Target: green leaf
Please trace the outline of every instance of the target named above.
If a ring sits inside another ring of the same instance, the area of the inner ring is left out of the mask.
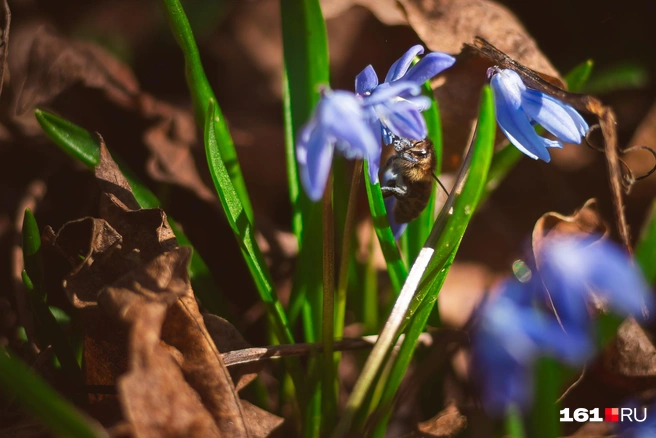
[[[92,170],[99,162],[99,141],[98,136],[77,125],[46,111],[38,109],[35,112],[35,117],[46,134],[62,150]],[[227,307],[222,294],[212,277],[209,269],[197,250],[194,249],[188,270],[194,291],[203,305],[210,313],[224,315],[228,314]],[[114,156],[119,167],[131,186],[136,200],[142,208],[155,208],[160,206],[160,202],[157,198],[118,157]],[[193,246],[176,221],[169,216],[168,221],[180,245]]]
[[[74,353],[66,336],[46,303],[47,293],[45,288],[40,234],[38,225],[35,218],[30,209],[25,209],[22,233],[24,264],[25,268],[22,272],[22,279],[25,287],[32,312],[36,333],[35,333],[38,343],[41,349],[51,345],[62,367],[63,372],[76,392],[76,399],[80,401],[84,400],[82,393],[83,377]]]
[[[217,144],[219,148],[229,175],[242,204],[249,221],[253,222],[253,215],[252,208],[237,156],[233,141],[226,123],[203,68],[199,53],[191,27],[179,0],[163,0],[171,29],[184,55],[185,61],[185,70],[188,86],[190,90],[198,127],[203,128],[208,116],[207,110],[210,101],[214,101],[215,113],[213,120]]]
[[[392,405],[394,397],[406,372],[417,345],[419,335],[424,331],[430,315],[470,220],[477,206],[484,188],[493,153],[496,128],[493,97],[490,88],[486,87],[483,92],[475,138],[465,159],[453,191],[434,226],[426,246],[435,250],[419,288],[406,313],[412,317],[398,354],[395,359],[379,403],[380,408],[387,414]],[[385,430],[385,424],[379,424],[378,431]]]
[[[333,436],[342,436],[350,430],[353,418],[362,407],[366,397],[387,355],[398,336],[399,331],[415,313],[429,292],[436,298],[440,288],[431,288],[439,280],[454,249],[459,243],[479,200],[485,184],[493,150],[496,127],[493,98],[490,88],[486,86],[483,91],[476,136],[465,159],[454,188],[434,225],[426,244],[420,253],[411,270],[387,321],[380,334],[377,341],[368,358],[352,392],[341,420]],[[416,343],[416,339],[410,339],[407,335],[404,342]]]
[[[586,93],[593,94],[603,94],[619,90],[644,89],[649,83],[649,71],[642,65],[631,63],[622,63],[610,67],[598,72],[589,79],[583,88]]]
[[[395,239],[389,224],[382,194],[380,187],[380,183],[372,184],[369,178],[368,165],[366,162],[364,171],[365,177],[365,185],[374,227],[378,239],[387,265],[389,275],[394,293],[398,294],[407,278],[408,272],[400,253]]]
[[[317,267],[322,266],[323,236],[322,205],[309,200],[301,188],[295,151],[295,137],[302,125],[308,121],[320,97],[320,86],[329,84],[329,63],[326,27],[318,0],[280,0],[280,8],[282,27],[284,63],[283,92],[285,138],[290,199],[293,209],[293,230],[300,246],[289,305],[289,318],[292,326],[302,314],[305,340],[312,343],[321,337],[322,313],[323,274]],[[303,436],[318,436],[320,432],[322,411],[318,373],[311,373],[305,384],[310,395],[306,404],[300,403],[303,414]],[[334,414],[334,405],[325,408],[327,417]],[[309,368],[314,369],[311,358]]]
[[[635,250],[635,258],[643,273],[648,283],[653,286],[656,281],[656,201],[652,203],[651,208],[639,237]]]
[[[275,292],[272,280],[262,253],[256,241],[254,229],[246,214],[244,207],[232,181],[222,158],[214,127],[215,117],[215,102],[210,100],[207,120],[205,124],[205,149],[208,163],[215,188],[231,228],[238,242],[243,255],[265,307],[275,333],[279,340],[284,343],[295,343],[289,328],[284,310]]]
[[[495,153],[493,159],[482,200],[485,200],[501,183],[524,155],[516,148],[509,143],[503,148]],[[573,92],[580,91],[590,76],[593,66],[593,62],[589,60],[580,64],[569,72],[565,77],[565,81],[568,85],[569,90]]]
[[[40,420],[55,434],[60,436],[86,438],[103,437],[109,436],[102,427],[87,417],[56,392],[45,382],[25,365],[18,360],[10,357],[5,349],[0,346],[0,384],[8,394],[14,397],[23,407]]]
[[[522,423],[522,418],[519,410],[515,407],[511,407],[508,412],[505,421],[505,431],[507,435],[511,438],[524,438],[525,436]]]

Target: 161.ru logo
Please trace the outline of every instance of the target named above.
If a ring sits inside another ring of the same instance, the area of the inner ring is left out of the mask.
[[[573,411],[573,414],[570,413],[570,408],[560,409],[560,422],[644,422],[647,418],[647,408],[642,408],[642,412],[637,408],[605,408],[603,419],[600,415],[600,408],[595,408],[590,410],[583,408],[578,408]],[[642,413],[641,418],[638,416]]]

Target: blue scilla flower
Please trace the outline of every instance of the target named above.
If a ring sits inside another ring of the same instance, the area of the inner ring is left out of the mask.
[[[502,415],[512,406],[523,408],[530,406],[532,398],[532,366],[540,356],[549,355],[558,357],[572,365],[581,364],[591,356],[593,349],[592,341],[585,332],[580,331],[564,332],[555,317],[543,309],[535,306],[539,302],[541,288],[538,280],[534,278],[525,284],[513,279],[502,285],[495,296],[481,309],[479,324],[473,336],[472,362],[474,375],[481,389],[481,397],[488,413]]]
[[[383,83],[379,83],[378,77],[372,66],[368,65],[361,73],[356,76],[355,85],[355,90],[358,95],[362,96],[369,111],[369,116],[372,127],[389,145],[388,130],[400,137],[417,140],[423,140],[427,134],[426,124],[420,113],[430,106],[430,99],[425,96],[419,96],[420,88],[424,82],[440,73],[454,64],[455,60],[452,56],[439,52],[430,52],[412,67],[412,62],[416,56],[423,54],[424,49],[420,44],[412,47],[390,67]]]
[[[537,254],[540,268],[527,282],[509,281],[502,285],[495,298],[481,308],[479,322],[473,336],[472,362],[474,375],[479,381],[483,401],[488,411],[494,414],[504,414],[510,406],[529,407],[532,396],[532,366],[538,357],[548,355],[574,366],[584,364],[594,352],[593,327],[587,304],[591,291],[606,302],[609,308],[619,314],[640,317],[653,306],[653,298],[641,275],[625,253],[613,243],[594,237],[578,237],[554,238],[544,243]],[[547,306],[545,284],[558,317]]]
[[[591,291],[601,300],[604,306],[623,316],[633,316],[639,319],[645,319],[654,305],[653,295],[639,271],[626,252],[610,241],[594,236],[548,240],[540,250],[540,273],[548,290],[556,312],[566,330],[572,327],[585,327],[590,325],[591,319],[587,304]]]
[[[360,97],[351,92],[341,91],[324,90],[323,95],[316,108],[312,117],[308,123],[302,127],[297,140],[297,161],[299,166],[300,178],[306,193],[311,200],[318,201],[322,197],[330,170],[335,146],[349,159],[362,158],[368,160],[371,180],[377,181],[378,165],[380,158],[380,149],[376,138],[371,130],[366,118],[365,110]]]
[[[510,142],[522,152],[533,159],[540,159],[546,162],[550,162],[550,155],[547,148],[562,148],[562,142],[580,144],[582,138],[588,130],[589,126],[578,112],[572,107],[544,93],[527,87],[515,71],[496,67],[491,67],[487,73],[494,96],[498,124]],[[534,130],[533,124],[539,124],[558,139],[550,140],[540,136]]]

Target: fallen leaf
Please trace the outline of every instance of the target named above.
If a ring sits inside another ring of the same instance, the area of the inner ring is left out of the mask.
[[[120,107],[134,112],[148,123],[143,133],[143,141],[152,154],[146,167],[153,178],[160,181],[177,184],[192,191],[205,201],[213,202],[217,199],[213,191],[201,180],[192,151],[197,142],[195,122],[191,113],[184,111],[143,92],[130,68],[98,45],[66,38],[41,24],[19,31],[13,46],[29,47],[27,56],[20,54],[9,63],[13,75],[24,79],[22,83],[17,85],[13,119],[23,132],[29,135],[42,135],[41,129],[32,114],[34,109],[50,102],[74,86],[80,84],[87,88],[99,89],[108,101]]]
[[[616,337],[603,353],[602,358],[602,363],[606,369],[621,376],[628,377],[656,377],[656,348],[650,338],[640,326],[633,318],[626,318],[619,327]]]
[[[390,26],[399,25],[407,25],[408,21],[403,10],[396,0],[320,0],[323,15],[326,20],[341,16],[355,6],[361,6],[366,8],[371,11],[378,20],[383,23]]]
[[[548,212],[539,218],[534,227],[532,235],[532,244],[534,255],[537,255],[541,246],[545,240],[559,236],[572,234],[595,235],[601,238],[607,238],[609,234],[608,228],[601,216],[598,210],[597,202],[594,198],[587,201],[581,209],[577,210],[574,214],[567,216],[554,212]]]
[[[242,406],[245,420],[250,437],[255,438],[265,438],[267,437],[284,422],[284,419],[268,412],[246,401],[242,400]]]
[[[457,437],[467,426],[467,419],[458,409],[454,404],[451,404],[434,417],[419,424],[416,432],[408,437],[447,438]]]
[[[46,240],[57,247],[74,266],[73,271],[65,278],[65,289],[72,303],[82,311],[86,327],[85,340],[85,367],[87,383],[92,388],[116,385],[123,417],[112,431],[115,436],[249,436],[249,427],[264,437],[283,420],[251,406],[243,407],[227,368],[199,310],[187,272],[192,249],[179,248],[162,209],[139,209],[129,185],[100,139],[100,162],[94,173],[102,191],[100,211],[102,219],[87,218],[67,223],[57,234],[48,231]],[[229,323],[208,316],[215,338],[224,347],[242,348],[249,346]],[[235,370],[242,387],[255,377],[253,364]],[[116,396],[97,394],[91,399],[96,403],[112,401]],[[258,424],[248,425],[248,418]]]

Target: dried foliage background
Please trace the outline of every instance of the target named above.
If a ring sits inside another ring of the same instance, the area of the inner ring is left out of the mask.
[[[142,359],[129,361],[120,350],[108,370],[100,357],[95,385],[111,384],[118,375],[119,396],[123,398],[123,413],[100,406],[90,414],[119,433],[149,436],[161,426],[236,437],[257,422],[262,428],[250,434],[264,437],[281,424],[281,419],[247,402],[252,392],[237,393],[257,371],[272,395],[270,411],[287,414],[277,403],[278,383],[270,365],[234,373],[230,384],[217,352],[270,343],[260,303],[236,244],[213,191],[184,78],[183,60],[156,0],[116,0],[80,1],[18,0],[8,2],[13,16],[7,42],[0,49],[7,58],[0,104],[0,345],[17,346],[17,327],[29,314],[21,300],[19,234],[24,207],[32,207],[41,226],[49,225],[54,250],[46,252],[46,282],[55,306],[96,312],[102,297],[75,293],[75,281],[102,281],[77,266],[74,271],[60,253],[62,236],[71,233],[88,244],[90,229],[99,236],[87,256],[97,257],[120,241],[124,248],[153,251],[148,263],[125,266],[109,260],[112,278],[131,272],[126,282],[144,284],[141,295],[118,294],[125,284],[115,284],[105,292],[103,305],[119,316],[123,325],[110,332],[92,315],[86,330],[118,338]],[[370,62],[381,73],[412,44],[423,43],[430,49],[458,54],[463,43],[480,34],[531,67],[555,78],[586,59],[594,59],[597,73],[627,62],[642,65],[648,81],[639,88],[625,88],[600,96],[617,111],[620,145],[643,144],[655,146],[656,44],[651,33],[656,13],[654,2],[594,0],[544,2],[465,0],[326,0],[321,2],[327,19],[333,87],[352,89],[355,75]],[[296,249],[290,232],[291,216],[286,183],[281,98],[282,52],[277,0],[188,0],[185,4],[197,37],[206,71],[231,128],[254,209],[261,241],[283,302],[289,293]],[[612,216],[603,156],[583,146],[554,151],[552,165],[524,159],[474,218],[440,298],[445,325],[461,329],[486,289],[526,249],[532,233],[546,233],[566,222],[586,229],[603,226]],[[32,113],[36,107],[45,108],[102,135],[164,202],[164,211],[134,212],[134,200],[96,183],[94,176],[60,152],[43,135]],[[436,92],[444,117],[445,171],[456,169],[476,108],[476,99],[486,66],[477,61],[459,64],[440,79],[445,85]],[[429,358],[413,369],[401,396],[405,402],[390,425],[392,437],[411,431],[461,427],[461,415],[451,406],[430,421],[440,407],[417,397],[418,388],[431,380],[431,369],[447,356],[456,375],[464,373],[463,358],[456,353],[445,355],[453,336],[420,352]],[[182,268],[188,254],[169,240],[165,214],[175,216],[208,263],[230,306],[233,327],[199,312]],[[654,364],[623,363],[629,343],[607,353],[621,381],[610,391],[596,390],[594,372],[574,397],[604,397],[609,406],[640,378],[656,378]],[[627,216],[635,236],[656,189],[653,178],[637,185],[627,200]],[[595,214],[578,222],[563,216],[541,217],[550,210],[568,215],[596,197]],[[152,406],[154,393],[170,402],[154,423],[142,423],[144,406]],[[347,386],[356,380],[359,354],[347,354],[341,371]],[[0,430],[32,423],[18,412],[8,410],[0,419]],[[367,211],[363,200],[361,208],[362,252],[368,247]],[[138,226],[150,227],[152,242],[131,242]],[[163,270],[173,272],[170,284],[158,284],[157,294],[147,292]],[[221,415],[246,420],[228,431]],[[626,158],[639,174],[645,160],[637,155]],[[630,338],[642,329],[625,324],[620,334]],[[180,329],[192,324],[184,318],[197,322],[203,336]],[[24,350],[25,361],[32,364],[38,354]],[[282,436],[295,428],[287,423],[276,432]],[[347,328],[352,337],[363,334],[357,326]],[[177,381],[179,392],[159,383]],[[185,357],[183,365],[170,360],[176,353]],[[381,281],[386,282],[381,261]]]

